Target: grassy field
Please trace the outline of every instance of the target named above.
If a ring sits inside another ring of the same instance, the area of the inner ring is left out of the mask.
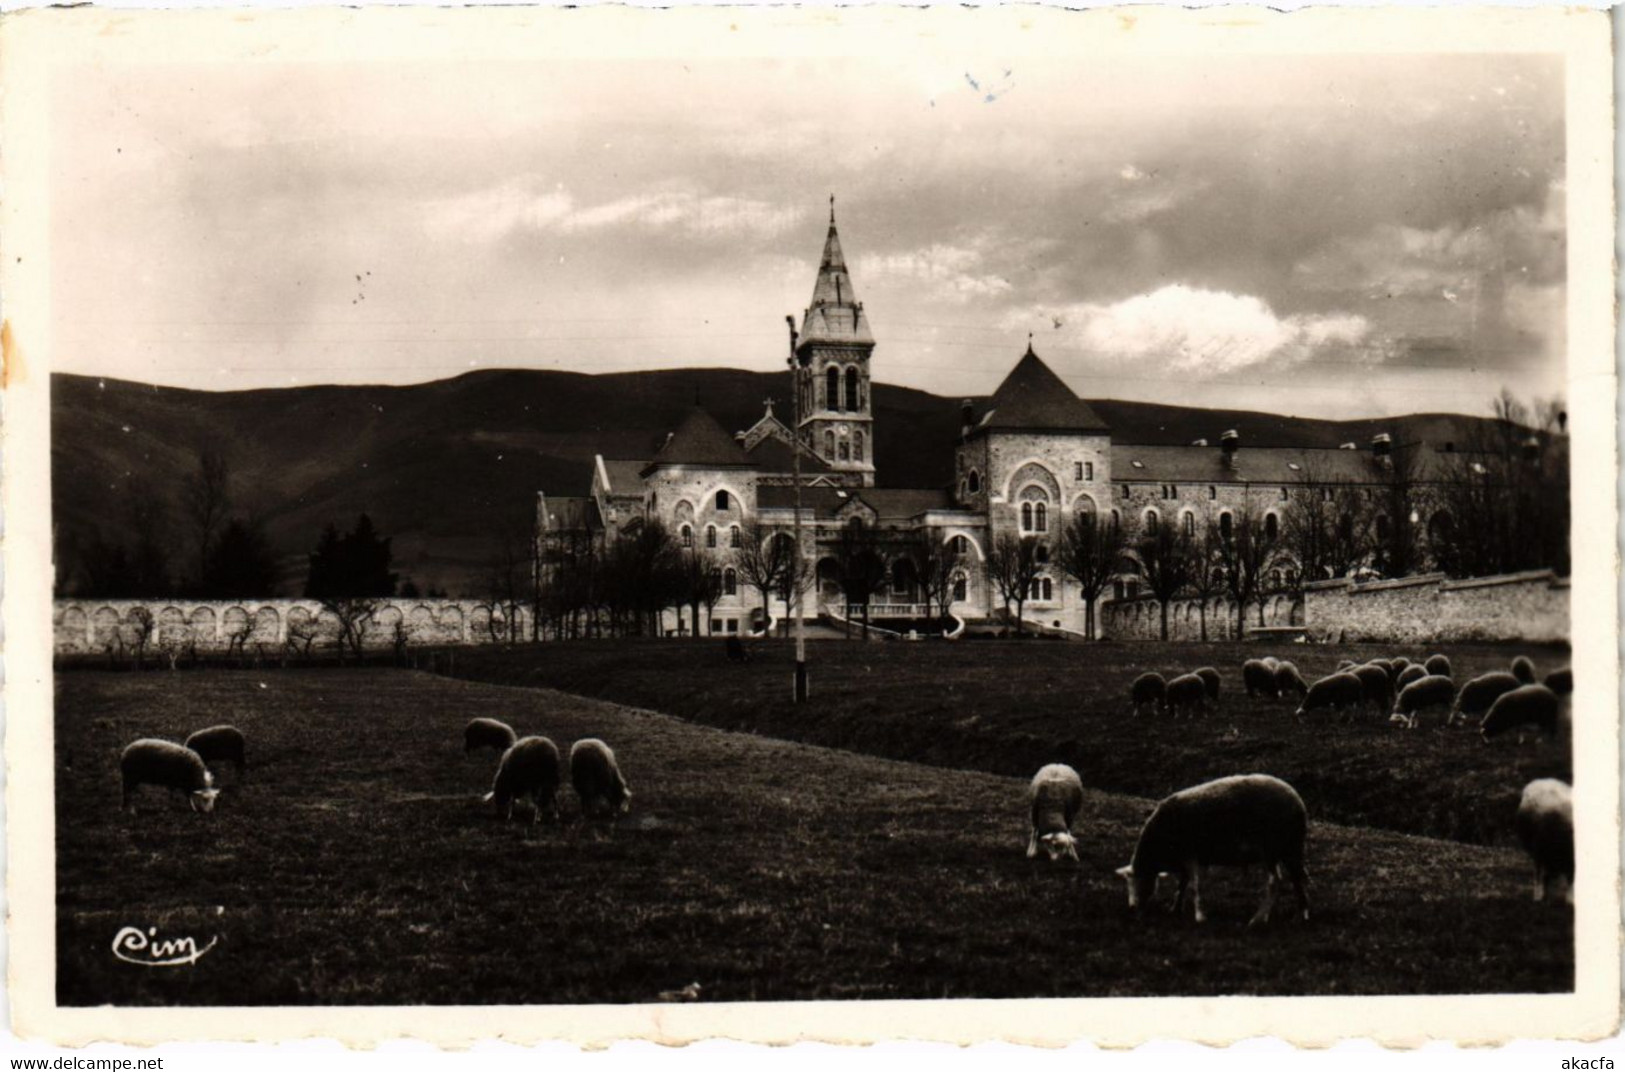
[[[1529,900],[1527,865],[1516,851],[1312,823],[1309,852],[1315,916],[1247,930],[1261,876],[1216,869],[1206,891],[1212,921],[1204,927],[1160,913],[1131,918],[1114,868],[1127,860],[1149,802],[1091,790],[1080,824],[1082,866],[1054,866],[1025,859],[1025,779],[888,760],[716,729],[550,691],[501,688],[400,670],[59,674],[57,711],[58,993],[62,1004],[467,1003],[643,1002],[696,981],[703,1000],[904,998],[1257,993],[1294,994],[1553,991],[1572,987],[1572,913]],[[494,716],[563,744],[593,734],[613,743],[636,795],[634,812],[608,837],[583,827],[569,798],[562,826],[499,822],[481,802],[495,758],[462,755],[460,727],[475,715]],[[143,789],[136,816],[118,811],[117,752],[145,734],[175,738],[227,717],[250,738],[249,780],[228,785],[215,815],[195,816],[175,797]],[[157,969],[125,965],[110,954],[113,935],[127,925],[219,944],[189,968]]]
[[[781,641],[755,642],[749,664],[729,664],[719,640],[573,643],[457,652],[457,675],[497,683],[544,686],[661,711],[701,723],[941,766],[1022,777],[1056,760],[1076,767],[1089,787],[1157,798],[1209,778],[1255,770],[1275,774],[1297,787],[1315,818],[1484,844],[1513,844],[1511,821],[1523,786],[1534,777],[1572,777],[1568,744],[1483,742],[1475,731],[1441,729],[1436,719],[1409,733],[1371,715],[1350,724],[1320,716],[1300,724],[1293,716],[1297,700],[1248,700],[1240,685],[1240,663],[1267,652],[1256,644],[1082,644],[1032,640],[918,644],[822,642],[809,647],[813,701],[803,709],[789,703],[792,648]],[[1225,675],[1222,712],[1201,721],[1129,716],[1129,683],[1148,668],[1170,675],[1208,663]],[[1498,645],[1446,646],[1458,684],[1482,672],[1506,668],[1514,654],[1528,653],[1543,673],[1569,662],[1566,648]],[[1389,654],[1421,659],[1428,651],[1400,647],[1282,645],[1273,652],[1293,660],[1308,681],[1332,671],[1339,659]]]

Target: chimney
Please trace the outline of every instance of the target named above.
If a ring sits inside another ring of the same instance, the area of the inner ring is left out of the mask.
[[[1392,444],[1391,435],[1387,433],[1380,433],[1372,436],[1371,445],[1373,457],[1382,468],[1391,470],[1393,466],[1392,455]]]
[[[1196,447],[1209,447],[1209,440],[1205,438],[1199,438],[1192,441],[1191,446]]]
[[[1239,446],[1239,434],[1235,429],[1223,431],[1220,438],[1220,445],[1223,452],[1226,466],[1232,469],[1236,467],[1235,457]]]

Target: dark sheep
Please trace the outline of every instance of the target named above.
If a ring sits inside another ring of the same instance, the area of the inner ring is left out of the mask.
[[[1082,806],[1083,794],[1081,780],[1074,769],[1064,764],[1049,764],[1039,770],[1030,784],[1031,833],[1026,853],[1028,858],[1036,857],[1041,846],[1052,863],[1066,857],[1079,861],[1075,838],[1071,832],[1072,825]]]
[[[1307,694],[1309,688],[1292,662],[1283,661],[1278,664],[1275,670],[1275,682],[1278,694],[1296,694],[1301,698]]]
[[[1556,694],[1560,696],[1566,696],[1572,694],[1573,688],[1573,681],[1572,668],[1565,667],[1548,673],[1543,683]]]
[[[1441,654],[1435,654],[1429,656],[1424,663],[1424,667],[1430,676],[1452,677],[1452,673],[1450,661],[1447,657]]]
[[[1534,664],[1528,657],[1520,655],[1514,658],[1511,663],[1511,672],[1522,684],[1534,684],[1538,681]]]
[[[144,738],[133,742],[122,751],[120,762],[123,794],[121,807],[130,810],[132,794],[143,784],[163,787],[185,793],[194,812],[204,813],[212,812],[219,792],[213,785],[213,777],[201,756],[190,748],[168,741],[150,738]]]
[[[1177,716],[1181,710],[1190,709],[1193,714],[1205,714],[1207,707],[1207,690],[1204,680],[1194,674],[1187,674],[1177,677],[1168,683],[1165,698],[1165,706],[1170,715]]]
[[[1350,672],[1361,681],[1364,702],[1374,706],[1379,716],[1388,712],[1393,701],[1393,690],[1391,680],[1386,670],[1379,666],[1369,664],[1357,667]]]
[[[1202,679],[1206,688],[1208,697],[1215,707],[1219,705],[1222,677],[1215,667],[1205,666],[1193,671],[1195,675]]]
[[[1359,706],[1363,701],[1365,693],[1363,681],[1351,672],[1338,672],[1318,680],[1308,688],[1295,715],[1300,718],[1311,712],[1322,710],[1346,711]]]
[[[1336,666],[1336,672],[1342,672],[1351,670],[1357,665],[1352,659],[1341,659]]]
[[[1569,785],[1557,779],[1546,778],[1530,782],[1524,789],[1515,818],[1515,828],[1520,841],[1534,864],[1534,901],[1545,900],[1555,879],[1564,879],[1563,899],[1571,905],[1573,900],[1572,886],[1575,868],[1573,831],[1572,791]]]
[[[1412,730],[1418,726],[1420,714],[1425,710],[1436,707],[1448,709],[1454,700],[1456,691],[1453,681],[1447,676],[1430,674],[1408,685],[1400,691],[1390,718],[1391,722],[1402,723]]]
[[[1127,881],[1130,909],[1144,910],[1154,897],[1157,879],[1162,872],[1178,875],[1179,891],[1175,911],[1182,908],[1187,885],[1192,891],[1196,922],[1206,921],[1201,901],[1201,887],[1208,865],[1239,866],[1264,864],[1267,876],[1264,898],[1250,923],[1268,922],[1281,879],[1291,879],[1303,917],[1308,919],[1309,905],[1304,858],[1307,818],[1303,801],[1290,785],[1270,775],[1254,774],[1223,778],[1177,792],[1159,803],[1141,831],[1131,863],[1116,872]]]
[[[570,769],[572,783],[580,799],[583,815],[590,816],[601,812],[612,818],[617,813],[624,813],[630,810],[632,794],[621,774],[613,751],[602,740],[591,738],[576,741],[570,752]]]
[[[1270,698],[1277,698],[1279,694],[1273,669],[1260,659],[1248,659],[1242,666],[1243,683],[1248,696],[1260,695]]]
[[[1391,687],[1395,672],[1385,659],[1373,659],[1362,665],[1380,670],[1388,679]]]
[[[1510,672],[1491,672],[1472,679],[1462,686],[1451,713],[1451,720],[1482,717],[1501,695],[1521,687],[1521,681]]]
[[[1545,685],[1523,685],[1503,694],[1494,701],[1480,724],[1480,734],[1486,741],[1512,729],[1532,725],[1550,736],[1556,736],[1558,730],[1561,702],[1556,694]]]
[[[1138,715],[1143,707],[1149,704],[1153,711],[1165,701],[1166,683],[1162,675],[1156,672],[1146,672],[1136,678],[1131,687],[1132,714]]]
[[[1408,664],[1400,673],[1395,683],[1396,690],[1401,691],[1410,684],[1429,675],[1427,670],[1419,664]]]
[[[544,810],[556,821],[558,817],[557,792],[561,782],[560,753],[554,742],[543,736],[526,736],[503,752],[491,791],[485,795],[485,801],[494,803],[498,815],[511,820],[515,799],[529,796],[533,806],[533,822],[539,821]]]
[[[246,767],[246,740],[244,734],[234,726],[227,724],[220,724],[196,731],[186,739],[184,746],[194,751],[208,764],[231,762],[240,780],[244,776]]]
[[[518,738],[511,726],[499,720],[482,717],[471,719],[465,728],[465,753],[488,747],[504,753],[515,744]]]

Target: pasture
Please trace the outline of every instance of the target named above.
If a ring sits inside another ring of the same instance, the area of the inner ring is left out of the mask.
[[[1026,777],[1048,761],[1076,767],[1086,786],[1154,798],[1211,778],[1249,771],[1273,773],[1295,786],[1315,819],[1484,844],[1514,845],[1511,823],[1522,787],[1535,777],[1573,778],[1568,743],[1518,745],[1514,735],[1485,745],[1473,727],[1442,730],[1437,716],[1406,732],[1371,714],[1347,723],[1326,714],[1295,720],[1296,698],[1248,700],[1239,680],[1242,661],[1269,653],[1293,661],[1309,682],[1333,671],[1339,660],[1401,654],[1418,661],[1435,650],[1449,655],[1458,686],[1477,674],[1506,669],[1514,654],[1530,654],[1541,675],[1569,663],[1566,647],[1508,644],[1438,646],[1152,643],[1084,644],[1037,640],[903,643],[818,642],[809,646],[811,699],[803,709],[789,702],[793,647],[785,641],[750,641],[750,663],[728,663],[720,640],[588,641],[457,653],[457,675],[496,683],[543,686],[661,711],[700,723],[952,768]],[[1222,710],[1201,720],[1129,715],[1130,683],[1146,669],[1171,675],[1212,664],[1223,674]]]
[[[1081,866],[1026,860],[1025,776],[947,769],[733,732],[548,690],[507,688],[399,670],[58,674],[55,724],[58,998],[62,1004],[642,1003],[697,981],[704,1001],[973,997],[1562,991],[1572,987],[1572,912],[1529,900],[1527,863],[1518,851],[1312,822],[1308,853],[1315,916],[1246,929],[1262,876],[1217,868],[1203,892],[1212,919],[1204,928],[1158,911],[1132,918],[1114,868],[1127,861],[1150,801],[1090,788],[1079,824]],[[574,797],[565,792],[563,825],[500,822],[480,800],[496,766],[493,752],[463,755],[462,725],[473,716],[492,716],[560,743],[597,735],[612,743],[635,795],[633,812],[607,837],[579,824]],[[176,797],[143,788],[136,816],[119,812],[117,758],[123,743],[148,734],[174,739],[223,719],[249,735],[248,781],[227,774],[216,813],[196,816]],[[192,966],[156,970],[119,962],[109,945],[126,925],[219,942]]]

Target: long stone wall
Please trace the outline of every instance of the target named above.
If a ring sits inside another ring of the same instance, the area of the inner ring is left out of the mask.
[[[317,601],[283,599],[244,601],[136,600],[56,600],[53,615],[55,651],[60,654],[116,652],[232,652],[319,651],[337,646],[340,620]],[[469,600],[391,599],[383,601],[362,630],[363,644],[369,648],[388,648],[397,645],[502,643],[530,637],[531,617],[527,608]]]
[[[1434,641],[1523,640],[1535,642],[1567,642],[1570,638],[1569,581],[1547,570],[1450,581],[1440,574],[1358,584],[1343,580],[1319,582],[1305,586],[1305,622],[1310,638],[1317,641]]]
[[[1110,639],[1133,640],[1156,640],[1161,638],[1161,613],[1159,604],[1153,598],[1141,596],[1131,600],[1115,601],[1104,604],[1099,611],[1102,635]],[[1170,640],[1189,641],[1203,639],[1203,610],[1198,599],[1181,599],[1170,602],[1168,614],[1168,636]],[[1207,601],[1205,637],[1209,640],[1227,640],[1236,638],[1237,612],[1234,602],[1226,599],[1215,599]],[[1263,624],[1267,626],[1302,625],[1302,606],[1288,595],[1270,597],[1263,608]],[[1249,627],[1259,626],[1259,607],[1249,604],[1246,619]]]

